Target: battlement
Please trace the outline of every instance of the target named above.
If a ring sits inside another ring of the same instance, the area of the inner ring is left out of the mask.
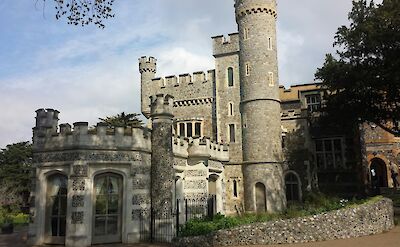
[[[213,43],[213,55],[214,57],[230,55],[234,54],[239,52],[240,49],[239,44],[239,33],[230,33],[232,34],[228,34],[228,36],[223,36],[223,35],[212,37]]]
[[[237,20],[247,15],[261,13],[268,14],[274,17],[275,18],[277,18],[277,14],[276,7],[277,5],[275,0],[238,0],[236,1],[235,2],[235,8],[236,16]]]
[[[205,138],[186,138],[174,135],[173,138],[173,145],[174,155],[185,158],[195,158],[216,160],[225,162],[229,162],[229,147],[227,144],[223,144],[216,142],[212,141],[208,138],[204,137]]]
[[[140,73],[147,72],[156,73],[157,58],[156,60],[155,58],[150,56],[151,57],[144,56],[140,58],[139,59],[139,71]]]
[[[59,111],[52,109],[48,109],[40,109],[36,110],[36,126],[38,127],[49,128],[54,132],[57,130],[58,120]]]
[[[156,78],[152,80],[153,84],[156,84],[160,89],[168,87],[177,87],[183,85],[189,84],[190,85],[202,83],[206,83],[213,82],[215,74],[215,70],[210,70],[206,73],[202,71],[192,73],[194,74],[187,73],[181,74],[177,76],[175,75],[171,75],[169,76]]]
[[[130,150],[151,152],[151,131],[146,128],[134,128],[130,127],[126,128],[122,127],[111,128],[101,123],[90,129],[87,122],[77,122],[73,124],[73,129],[70,124],[61,124],[59,127],[59,131],[53,132],[51,128],[41,127],[33,127],[33,148],[36,152],[81,149],[100,150]]]

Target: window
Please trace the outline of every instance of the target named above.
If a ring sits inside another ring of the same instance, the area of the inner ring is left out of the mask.
[[[287,201],[290,202],[298,201],[300,200],[299,191],[300,191],[298,177],[297,179],[296,175],[290,172],[285,177],[286,195]]]
[[[202,130],[202,121],[200,120],[184,120],[181,122],[177,123],[176,129],[179,134],[179,136],[184,137],[200,137],[203,135]]]
[[[187,123],[187,127],[186,125],[187,129],[187,137],[192,137],[193,135],[193,124],[191,123]]]
[[[249,76],[250,74],[250,64],[248,63],[246,63],[245,68],[246,71],[245,72],[246,76]]]
[[[274,80],[273,72],[269,72],[268,75],[268,81],[270,87],[271,85],[271,87],[275,85]]]
[[[234,143],[235,141],[235,125],[233,124],[229,124],[229,133],[230,143]]]
[[[179,136],[185,136],[185,124],[184,123],[180,123],[179,126]]]
[[[306,96],[306,100],[307,108],[309,112],[315,112],[319,110],[321,105],[321,98],[320,94],[314,94],[312,95],[308,95]]]
[[[248,28],[244,28],[243,32],[243,36],[244,40],[248,40],[249,38],[249,29]]]
[[[233,107],[234,107],[233,103],[229,103],[228,115],[231,116],[235,115],[234,114],[234,110]]]
[[[201,137],[201,123],[195,123],[195,136],[199,137],[200,135]]]
[[[234,79],[233,68],[231,67],[229,67],[227,71],[228,82],[228,86],[230,87],[234,86]]]
[[[317,165],[319,168],[330,169],[339,168],[344,167],[344,159],[342,139],[340,138],[332,138],[328,139],[320,139],[315,141],[316,159]]]
[[[268,50],[272,50],[273,49],[272,46],[272,39],[270,36],[268,39]]]
[[[235,180],[233,180],[233,195],[234,197],[238,197],[238,196],[237,181]]]

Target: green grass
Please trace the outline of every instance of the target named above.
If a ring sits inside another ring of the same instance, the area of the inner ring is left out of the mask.
[[[293,204],[289,205],[286,211],[278,214],[265,213],[261,214],[245,214],[238,216],[226,216],[219,214],[212,218],[193,219],[189,221],[180,229],[179,236],[185,237],[186,236],[196,236],[209,234],[218,230],[232,228],[236,226],[251,224],[253,223],[266,222],[279,219],[288,219],[313,215],[349,207],[354,207],[361,204],[368,203],[373,203],[378,201],[383,198],[380,196],[358,200],[357,199],[349,200],[341,199],[337,197],[330,197],[319,193],[317,194],[313,193],[306,196],[304,203]]]

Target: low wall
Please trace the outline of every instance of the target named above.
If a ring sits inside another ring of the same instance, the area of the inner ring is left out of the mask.
[[[203,236],[179,238],[174,243],[176,247],[200,247],[223,246],[254,245],[280,244],[293,243],[302,243],[338,239],[351,238],[381,233],[389,230],[394,227],[393,204],[390,199],[383,198],[377,202],[364,204],[353,208],[348,208],[316,215],[285,220],[279,220],[242,226],[230,229],[220,230],[212,234]]]

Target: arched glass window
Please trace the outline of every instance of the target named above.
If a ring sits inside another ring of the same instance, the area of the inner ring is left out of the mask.
[[[60,174],[51,175],[48,179],[47,190],[47,200],[46,207],[47,205],[46,214],[46,241],[53,244],[63,244],[65,240],[66,230],[66,222],[67,200],[67,177]]]
[[[229,67],[227,71],[228,82],[228,86],[230,87],[234,86],[234,79],[233,68],[231,67]]]
[[[292,201],[292,202],[301,200],[300,199],[299,190],[300,190],[299,186],[299,182],[297,177],[296,175],[292,173],[288,173],[285,177],[286,193],[286,197],[288,202]]]

